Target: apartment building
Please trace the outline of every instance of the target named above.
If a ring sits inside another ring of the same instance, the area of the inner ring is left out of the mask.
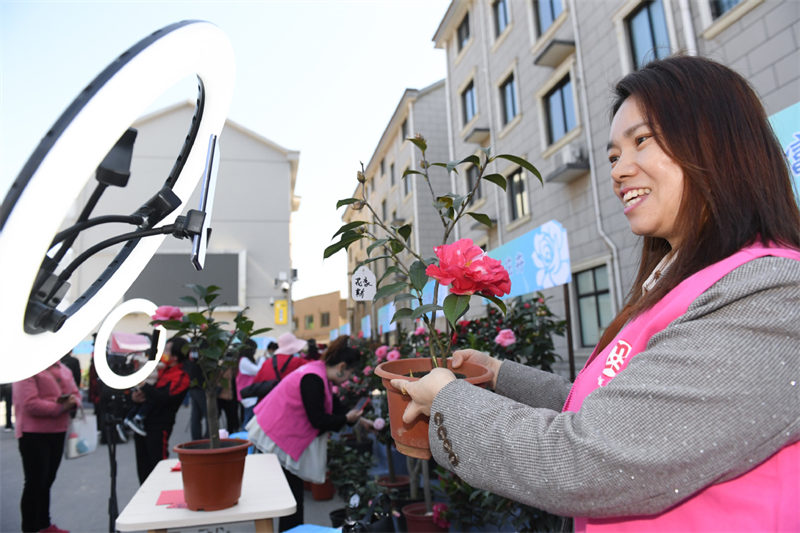
[[[338,329],[348,323],[346,300],[341,298],[340,291],[336,291],[293,301],[294,322],[293,327],[294,334],[299,338],[307,340],[315,339],[318,345],[329,344],[331,331],[336,329],[338,337]]]
[[[539,169],[544,182],[507,160],[497,160],[489,170],[504,175],[509,183],[506,191],[484,181],[474,209],[487,214],[495,223],[491,228],[481,225],[462,225],[455,238],[468,237],[489,251],[520,237],[554,219],[568,234],[571,283],[545,291],[555,312],[564,317],[568,307],[574,350],[578,365],[587,357],[601,332],[623,303],[638,265],[638,240],[631,234],[618,199],[612,193],[605,147],[608,135],[611,89],[616,80],[650,60],[679,52],[707,56],[734,68],[753,84],[770,116],[800,102],[800,3],[793,0],[458,0],[451,3],[434,36],[434,45],[446,52],[446,126],[450,160],[462,159],[489,146],[493,153],[512,153],[526,158]],[[463,194],[471,187],[475,173],[466,171],[453,178],[457,194]],[[556,348],[566,356],[567,344],[562,338]]]

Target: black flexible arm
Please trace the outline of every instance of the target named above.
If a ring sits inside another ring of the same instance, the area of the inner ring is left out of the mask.
[[[79,233],[84,230],[97,225],[108,223],[127,223],[135,225],[141,225],[144,221],[143,217],[135,215],[108,215],[94,218],[73,224],[72,226],[58,233],[54,238],[50,245],[51,249],[60,242]],[[65,243],[64,246],[69,248],[70,244]],[[71,241],[74,242],[74,237]]]

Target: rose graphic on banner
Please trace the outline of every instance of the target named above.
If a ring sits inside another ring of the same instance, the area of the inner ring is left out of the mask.
[[[542,288],[549,288],[567,283],[570,279],[569,249],[567,242],[567,234],[563,227],[552,220],[539,227],[533,237],[534,251],[531,256],[537,269],[536,276],[537,285]]]

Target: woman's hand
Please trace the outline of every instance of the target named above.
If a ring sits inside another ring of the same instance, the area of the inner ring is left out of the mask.
[[[472,349],[459,350],[454,351],[452,357],[452,366],[455,370],[465,362],[469,362],[483,365],[490,369],[493,373],[491,384],[491,389],[495,389],[498,374],[502,361],[490,356],[489,354]]]
[[[430,408],[435,397],[442,388],[456,379],[455,375],[449,370],[442,368],[434,368],[431,372],[422,378],[416,381],[411,381],[403,379],[395,379],[391,380],[391,384],[394,388],[411,397],[411,401],[403,415],[403,422],[410,423],[421,414],[430,416]]]
[[[346,419],[348,424],[353,424],[358,421],[361,416],[363,412],[363,409],[352,409],[346,413]]]

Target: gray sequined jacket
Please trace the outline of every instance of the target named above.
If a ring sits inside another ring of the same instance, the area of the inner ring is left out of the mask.
[[[732,478],[752,468],[784,446],[800,440],[800,260],[766,257],[748,262],[725,276],[692,303],[687,312],[650,340],[646,350],[632,357],[627,367],[607,385],[587,395],[579,412],[560,412],[571,384],[564,378],[506,360],[500,367],[495,393],[458,380],[446,385],[433,400],[429,437],[434,460],[458,474],[466,483],[563,516],[603,517],[645,515],[661,512],[706,486]],[[446,432],[447,444],[436,435]]]

